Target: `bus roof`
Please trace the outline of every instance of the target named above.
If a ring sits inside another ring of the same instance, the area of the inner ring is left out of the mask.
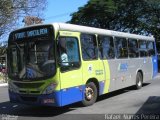
[[[122,37],[135,39],[142,40],[150,40],[154,41],[155,40],[154,37],[146,36],[142,35],[138,35],[134,34],[121,32],[110,30],[103,29],[91,27],[82,26],[80,25],[76,25],[64,23],[53,23],[54,28],[57,29],[67,31],[71,31],[84,33],[95,34],[104,35],[118,37]]]
[[[92,34],[107,35],[107,36],[122,37],[135,39],[142,40],[150,40],[154,41],[155,40],[154,37],[146,36],[142,35],[138,35],[129,33],[121,32],[110,30],[103,29],[91,27],[84,26],[71,24],[65,23],[54,23],[50,24],[41,24],[33,25],[25,27],[15,30],[15,31],[20,30],[27,28],[35,27],[38,26],[53,25],[54,29],[56,30],[71,31],[85,33]]]

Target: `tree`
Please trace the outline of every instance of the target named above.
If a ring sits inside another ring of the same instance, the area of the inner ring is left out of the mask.
[[[91,0],[84,6],[79,8],[79,10],[71,15],[72,17],[70,21],[69,22],[73,24],[77,24],[82,25],[96,27],[100,28],[126,32],[139,34],[148,35],[149,35],[153,34],[157,41],[160,41],[160,1],[158,0]]]
[[[5,42],[1,42],[0,45],[0,56],[4,55],[5,53],[6,55],[7,49],[7,43]]]
[[[43,19],[33,16],[27,16],[23,19],[22,23],[23,21],[25,24],[25,26],[29,26],[30,25],[43,23],[43,21],[42,23]]]
[[[84,7],[80,7],[78,12],[76,12],[71,15],[72,17],[71,21],[70,22],[70,23],[82,25],[96,27],[101,28],[105,28],[112,29],[109,27],[113,27],[109,24],[111,23],[114,18],[115,20],[115,14],[114,14],[117,10],[117,6],[116,6],[114,1],[112,0],[104,1],[106,0],[90,0]]]
[[[8,27],[8,25],[10,22],[11,24],[14,17],[13,14],[14,14],[12,9],[11,11],[12,4],[10,0],[2,0],[0,3],[0,36],[1,36],[5,33],[5,29],[9,28]]]
[[[24,18],[26,16],[37,16],[37,17],[41,16],[42,12],[45,8],[47,3],[46,4],[46,0],[1,0],[0,5],[0,37],[6,33],[10,31],[16,27],[20,19],[20,18]]]
[[[148,13],[148,20],[147,18],[148,22],[147,20],[148,26],[148,31],[150,31],[157,41],[157,47],[160,54],[160,43],[159,45],[160,41],[160,1],[158,0],[148,0],[148,1],[146,0],[146,1],[148,4],[148,8],[145,10],[147,10],[146,13]]]

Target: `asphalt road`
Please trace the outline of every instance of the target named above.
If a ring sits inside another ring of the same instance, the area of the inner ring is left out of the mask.
[[[74,119],[79,120],[98,120],[113,119],[111,118],[117,119],[121,119],[128,118],[128,116],[123,116],[131,114],[130,118],[135,120],[138,119],[148,119],[148,120],[152,117],[156,120],[160,119],[160,116],[153,116],[153,114],[160,114],[160,79],[155,79],[157,80],[152,80],[144,84],[143,88],[139,90],[135,90],[134,87],[130,87],[110,93],[99,97],[97,101],[94,105],[87,107],[82,107],[80,103],[78,103],[66,106],[62,108],[48,107],[42,107],[30,106],[18,104],[11,103],[9,102],[8,93],[8,88],[6,87],[0,87],[0,119],[5,120],[7,120],[4,118],[11,118],[17,120],[45,120],[43,119],[50,120],[54,120],[52,119],[61,120],[70,120]],[[149,116],[145,116],[146,113]]]

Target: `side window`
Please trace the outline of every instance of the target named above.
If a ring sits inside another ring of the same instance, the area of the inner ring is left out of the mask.
[[[84,60],[94,60],[98,58],[98,52],[96,40],[96,36],[94,35],[85,34],[81,34],[81,42],[82,52],[82,56]]]
[[[147,55],[147,45],[146,41],[142,40],[140,40],[139,43],[139,47],[140,57],[146,57]]]
[[[110,59],[115,58],[114,46],[113,37],[105,36],[98,36],[99,51],[100,55],[100,59]]]
[[[127,58],[128,56],[128,51],[127,44],[127,40],[124,38],[117,38],[116,36],[115,40],[115,44],[116,56],[118,58]]]
[[[13,69],[12,68],[12,73],[18,73],[18,69],[17,65],[18,67],[17,60],[17,53],[18,55],[16,48],[17,47],[12,47],[14,48],[11,48],[10,52],[11,50],[11,57],[12,55],[11,61],[12,59],[12,65],[11,65]]]
[[[15,73],[17,73],[21,71],[23,69],[24,65],[24,48],[23,50],[24,46],[25,45],[20,45],[20,43],[18,47],[14,45],[13,44],[11,48],[9,48],[10,50],[9,49],[10,55],[10,57],[9,55],[12,65],[11,63],[12,71],[10,72]]]
[[[62,69],[61,67],[62,70],[67,70],[72,68],[76,68],[80,66],[80,60],[79,53],[78,40],[76,38],[72,37],[60,37],[59,40],[58,48],[59,50],[61,65]]]
[[[138,57],[139,56],[138,45],[138,41],[134,39],[129,39],[128,42],[129,56],[129,57],[134,58]]]
[[[155,47],[154,42],[150,41],[147,42],[148,55],[151,56],[155,56]]]

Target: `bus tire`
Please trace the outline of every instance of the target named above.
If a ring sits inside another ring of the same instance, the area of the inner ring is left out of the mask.
[[[86,84],[84,92],[84,100],[82,101],[82,105],[85,106],[89,106],[95,103],[97,99],[98,94],[96,85],[94,84],[96,83],[90,82]]]
[[[136,78],[136,89],[141,89],[142,87],[143,81],[142,74],[139,72],[138,71]]]

